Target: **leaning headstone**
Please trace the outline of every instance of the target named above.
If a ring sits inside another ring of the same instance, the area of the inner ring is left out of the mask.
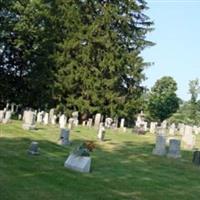
[[[77,156],[73,154],[70,154],[66,161],[65,160],[64,166],[67,168],[77,171],[84,173],[88,173],[90,172],[91,164],[91,157],[83,156]]]
[[[190,126],[185,126],[185,131],[183,137],[182,135],[182,139],[184,146],[188,149],[193,149],[195,145],[196,140],[196,136],[194,135],[193,135],[192,131],[192,127]]]
[[[156,137],[156,143],[155,148],[154,148],[152,153],[155,155],[157,155],[162,156],[166,154],[166,138],[165,129],[161,129],[163,128],[159,129],[158,128],[158,133]]]
[[[39,155],[39,151],[38,142],[33,141],[30,146],[28,150],[28,153],[32,155]]]
[[[0,110],[0,122],[2,122],[3,121],[5,112],[2,110]]]
[[[180,149],[181,141],[176,139],[171,139],[169,145],[169,150],[167,156],[171,158],[179,158],[181,157],[181,153]]]
[[[31,130],[35,129],[35,113],[31,111],[24,111],[24,122],[22,126],[24,130]]]
[[[59,119],[59,124],[61,129],[66,127],[67,119],[67,117],[63,114],[62,114]]]
[[[4,120],[3,118],[3,123],[7,123],[10,122],[12,113],[11,111],[6,111],[5,116]]]
[[[60,139],[60,144],[64,146],[67,145],[71,144],[70,143],[69,139],[70,131],[69,129],[63,129],[62,127],[61,131],[59,141]]]
[[[101,122],[98,130],[98,135],[97,136],[100,141],[103,141],[105,136],[105,129],[102,123]]]
[[[95,116],[95,120],[94,125],[97,129],[98,128],[101,121],[101,114],[99,113],[98,112]]]

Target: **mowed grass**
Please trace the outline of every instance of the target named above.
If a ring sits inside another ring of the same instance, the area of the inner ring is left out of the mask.
[[[200,194],[200,168],[192,164],[192,152],[188,151],[182,151],[182,158],[177,160],[152,155],[152,150],[154,146],[154,136],[150,134],[139,136],[134,134],[117,131],[106,131],[106,142],[99,142],[96,138],[96,130],[85,127],[78,127],[71,132],[70,139],[72,143],[69,147],[63,147],[58,144],[59,132],[59,128],[51,126],[36,126],[39,128],[34,131],[26,131],[21,128],[21,122],[13,121],[12,123],[4,125],[0,123],[0,200],[93,200],[176,200],[199,200]],[[64,162],[72,149],[85,140],[91,140],[95,141],[96,147],[94,151],[91,155],[92,159],[92,172],[89,174],[84,174],[72,171],[64,168]],[[40,156],[31,156],[27,154],[27,150],[32,140],[39,142],[40,152]]]

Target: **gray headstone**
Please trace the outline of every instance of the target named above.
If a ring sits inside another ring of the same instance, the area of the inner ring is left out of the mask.
[[[90,172],[91,164],[91,157],[79,156],[73,155],[75,154],[70,154],[66,161],[65,160],[64,166],[67,168],[77,171],[84,173],[88,173]]]
[[[5,118],[3,119],[3,123],[7,123],[10,122],[12,114],[12,112],[10,111],[6,111],[5,114]]]
[[[60,136],[60,144],[66,146],[64,145],[69,145],[70,143],[69,138],[70,134],[70,130],[68,129],[61,129]]]
[[[39,151],[38,142],[33,141],[30,146],[28,150],[28,153],[32,155],[38,155],[39,153]]]
[[[2,122],[3,121],[5,112],[2,110],[0,110],[0,122]]]
[[[181,144],[180,140],[175,139],[171,139],[169,145],[169,150],[167,156],[173,158],[180,158],[181,156],[180,146]]]
[[[24,124],[23,122],[22,128],[26,130],[31,130],[35,129],[35,113],[31,111],[24,111],[24,115],[23,120],[24,118]]]
[[[105,129],[103,125],[104,124],[100,124],[98,131],[98,135],[97,136],[100,141],[103,141],[105,136]]]

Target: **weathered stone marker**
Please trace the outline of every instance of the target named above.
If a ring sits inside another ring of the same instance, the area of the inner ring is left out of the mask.
[[[69,139],[70,131],[69,129],[61,129],[60,138],[59,137],[60,143],[61,145],[66,146],[64,145],[69,145],[70,143]]]
[[[196,150],[198,151],[194,151],[193,155],[193,159],[192,162],[196,165],[200,166],[200,151]]]
[[[181,143],[180,140],[175,139],[171,139],[169,145],[169,150],[167,156],[171,158],[179,158],[181,157],[180,148]]]
[[[38,142],[33,141],[30,146],[28,152],[29,154],[34,155],[39,155],[39,151]]]
[[[24,117],[24,122],[22,126],[23,129],[26,130],[31,130],[35,129],[35,113],[31,111],[24,111],[24,115],[23,119]]]

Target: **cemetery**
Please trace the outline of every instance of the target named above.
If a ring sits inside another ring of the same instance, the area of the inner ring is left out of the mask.
[[[199,61],[200,43],[199,39],[200,29],[198,25],[200,0],[122,0],[116,1],[104,0],[0,0],[0,200],[199,200],[200,196],[200,75]]]

